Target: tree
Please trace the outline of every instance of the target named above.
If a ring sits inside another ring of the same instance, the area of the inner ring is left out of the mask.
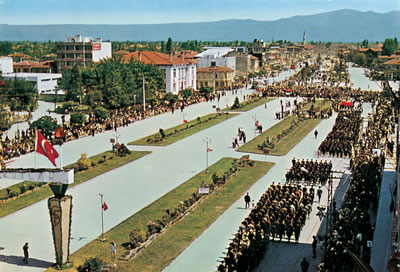
[[[164,53],[165,51],[165,46],[164,41],[161,41],[161,52]]]
[[[81,113],[73,113],[70,118],[70,122],[76,124],[82,124],[86,122],[86,116]]]
[[[172,52],[172,40],[169,36],[166,46],[166,50],[168,53]]]
[[[167,93],[164,98],[167,102],[168,101],[171,107],[172,109],[174,105],[177,100],[178,100],[178,96],[171,93]]]
[[[30,125],[30,129],[34,129],[36,128],[42,132],[42,134],[48,137],[49,136],[56,130],[58,126],[57,123],[57,119],[51,117],[47,115],[41,117]]]
[[[368,40],[366,39],[362,41],[361,46],[363,48],[368,48]]]
[[[181,94],[185,101],[192,95],[192,90],[190,89],[183,89],[181,92]]]
[[[94,109],[94,113],[95,117],[99,120],[103,120],[103,121],[107,119],[109,117],[109,113],[108,110],[101,106],[99,106]]]
[[[391,55],[396,51],[398,44],[394,41],[396,40],[392,39],[388,38],[389,39],[385,39],[383,47],[383,50],[382,55],[390,56]]]

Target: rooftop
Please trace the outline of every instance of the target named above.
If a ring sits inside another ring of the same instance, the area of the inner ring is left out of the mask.
[[[195,62],[193,60],[183,59],[178,57],[171,54],[165,54],[153,51],[138,51],[130,53],[129,53],[123,56],[127,61],[128,59],[133,58],[137,60],[146,64],[162,65],[167,66],[178,65],[182,65],[191,64]]]
[[[205,47],[206,50],[196,55],[197,58],[214,58],[221,57],[225,56],[228,52],[234,51],[235,50],[230,47]]]
[[[385,62],[382,64],[389,65],[400,65],[400,59],[394,59],[390,60],[386,62]]]

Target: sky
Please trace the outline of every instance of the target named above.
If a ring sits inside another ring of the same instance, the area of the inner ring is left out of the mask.
[[[352,9],[362,11],[372,11],[383,13],[395,10],[400,10],[400,0],[0,0],[0,24],[32,25],[43,24],[142,24],[188,22],[198,22],[215,21],[227,19],[240,19],[273,20],[290,17],[297,15],[308,15],[342,9]]]

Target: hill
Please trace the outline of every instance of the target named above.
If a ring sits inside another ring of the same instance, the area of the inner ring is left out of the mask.
[[[244,40],[251,41],[255,38],[267,40],[280,40],[301,41],[305,30],[308,41],[359,42],[365,39],[372,41],[381,41],[389,37],[400,37],[400,11],[394,11],[386,13],[366,12],[351,10],[338,10],[336,11],[304,16],[298,16],[272,21],[242,20],[227,20],[211,22],[187,23],[153,24],[107,25],[96,24],[92,25],[74,24],[62,25],[14,25],[0,24],[0,40],[17,41],[27,40],[34,41],[64,41],[66,36],[80,34],[84,36],[101,37],[105,40],[120,41],[148,41],[167,40],[169,36],[175,41],[195,40],[210,41]]]

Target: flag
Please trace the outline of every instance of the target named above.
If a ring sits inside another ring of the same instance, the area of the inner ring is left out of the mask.
[[[103,203],[102,208],[105,212],[108,208],[108,207],[106,203],[104,202]]]
[[[308,170],[303,167],[301,167],[301,170],[307,173],[310,172]]]
[[[188,121],[186,120],[184,120],[185,125]]]
[[[45,156],[51,161],[54,166],[56,166],[55,159],[59,157],[59,155],[56,150],[55,150],[41,133],[36,129],[36,140],[35,151]]]
[[[214,150],[210,148],[209,149],[208,147],[207,152],[212,152]]]

